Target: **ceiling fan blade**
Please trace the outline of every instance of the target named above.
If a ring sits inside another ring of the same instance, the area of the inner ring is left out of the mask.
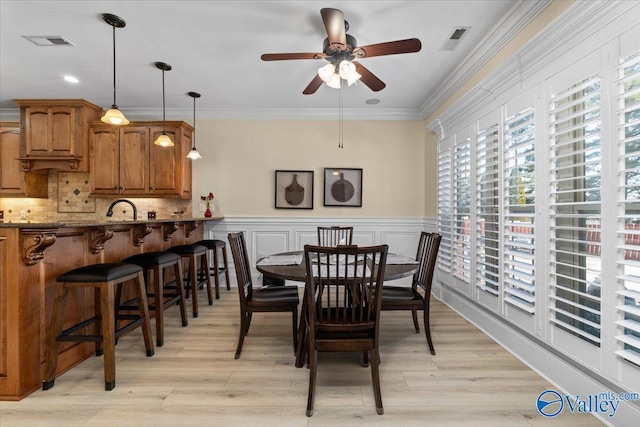
[[[304,88],[303,94],[307,95],[314,94],[321,85],[322,85],[323,81],[320,77],[320,76],[316,74],[314,78],[305,89]]]
[[[343,12],[337,9],[327,8],[321,9],[321,13],[329,41],[329,45],[338,51],[344,51],[347,47],[345,23]]]
[[[400,40],[363,46],[355,48],[353,53],[358,58],[382,56],[387,55],[410,53],[421,51],[421,44],[420,40],[416,38]]]
[[[356,68],[356,70],[361,76],[360,81],[366,85],[375,92],[379,91],[385,88],[386,84],[377,77],[361,64],[356,61],[352,61]]]
[[[322,59],[327,56],[323,53],[269,53],[261,55],[261,59],[264,61],[290,60],[305,59]]]

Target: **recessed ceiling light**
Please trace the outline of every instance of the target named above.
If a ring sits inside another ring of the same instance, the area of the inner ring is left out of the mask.
[[[65,75],[64,78],[64,80],[70,83],[78,83],[79,81],[76,77],[69,75]]]
[[[367,99],[365,102],[366,104],[371,105],[375,105],[381,102],[379,101],[381,100],[374,98],[370,99]]]

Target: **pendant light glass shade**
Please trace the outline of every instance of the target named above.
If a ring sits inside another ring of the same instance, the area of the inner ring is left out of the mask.
[[[169,147],[174,146],[173,142],[167,134],[163,133],[154,141],[154,144],[157,145],[164,147]]]
[[[115,32],[115,28],[122,28],[126,26],[125,20],[113,14],[106,13],[102,15],[103,20],[113,28],[113,103],[111,107],[101,119],[102,122],[113,125],[126,125],[130,123],[119,109],[116,103],[116,55]]]
[[[195,113],[196,109],[195,104],[196,99],[202,96],[198,93],[194,92],[188,92],[188,96],[193,97],[193,127],[194,129],[192,139],[192,148],[186,157],[193,160],[201,159],[202,157],[196,148],[195,143],[196,134],[195,131],[195,117],[196,119]]]
[[[130,123],[119,109],[117,109],[117,106],[113,105],[111,109],[109,109],[101,119],[101,121],[109,124],[116,125],[126,125]]]
[[[167,134],[166,131],[166,122],[165,95],[165,82],[164,75],[165,71],[169,71],[173,68],[170,65],[162,62],[156,62],[155,64],[156,68],[162,70],[162,88],[163,110],[163,131],[161,135],[154,141],[154,144],[163,147],[170,147],[175,146],[173,142]]]

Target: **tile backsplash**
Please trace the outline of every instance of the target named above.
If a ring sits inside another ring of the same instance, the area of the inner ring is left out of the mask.
[[[108,206],[119,197],[89,197],[89,173],[65,172],[50,170],[48,180],[48,199],[24,198],[0,198],[0,210],[4,211],[4,222],[28,221],[33,222],[50,222],[70,220],[105,220]],[[137,209],[138,219],[142,219],[142,212],[156,211],[156,219],[168,219],[175,212],[184,211],[183,217],[192,217],[191,201],[174,198],[131,198]],[[114,208],[113,220],[132,219],[132,207],[125,203],[119,203]]]

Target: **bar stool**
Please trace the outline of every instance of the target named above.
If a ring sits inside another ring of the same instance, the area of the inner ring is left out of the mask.
[[[148,252],[129,257],[122,262],[138,265],[143,268],[145,281],[147,288],[147,299],[153,296],[153,303],[149,302],[149,310],[153,310],[155,314],[156,332],[156,345],[162,348],[164,337],[164,312],[168,307],[178,304],[180,308],[182,324],[183,328],[188,325],[186,309],[181,258],[178,254],[170,252]],[[175,292],[165,287],[165,269],[173,267],[175,278]],[[149,279],[150,272],[153,276],[153,293],[149,289],[151,282]],[[135,306],[129,305],[118,307],[127,310],[135,309]],[[118,304],[120,298],[117,297]]]
[[[81,267],[67,272],[58,277],[50,330],[47,345],[43,384],[43,390],[51,389],[54,385],[58,359],[59,343],[65,341],[77,342],[94,341],[96,357],[104,354],[104,368],[105,390],[112,390],[115,386],[115,342],[118,337],[141,324],[147,356],[153,356],[154,352],[147,301],[142,268],[136,265],[124,263],[105,263]],[[71,327],[63,331],[62,329],[70,288],[94,287],[95,316]],[[117,330],[115,326],[116,309],[115,302],[116,288],[124,284],[133,284],[138,298],[142,302],[139,306],[139,315],[132,322]],[[74,333],[94,323],[97,323],[97,335],[80,335]]]
[[[168,251],[180,255],[183,260],[188,260],[189,264],[189,271],[187,280],[189,281],[192,294],[192,304],[193,318],[198,317],[198,300],[197,296],[200,285],[197,272],[198,271],[197,264],[199,262],[205,273],[205,278],[209,305],[213,305],[213,297],[212,293],[207,250],[205,246],[194,244],[188,244],[186,245],[180,245],[171,247]],[[189,286],[185,286],[187,299],[189,296]]]
[[[213,239],[206,239],[196,242],[196,244],[204,246],[213,253],[213,271],[211,274],[214,276],[216,292],[216,299],[220,299],[219,292],[219,276],[221,271],[224,271],[226,283],[226,289],[230,291],[230,284],[228,262],[226,248],[226,244],[223,240]],[[218,250],[222,251],[224,267],[220,268],[219,265]]]

